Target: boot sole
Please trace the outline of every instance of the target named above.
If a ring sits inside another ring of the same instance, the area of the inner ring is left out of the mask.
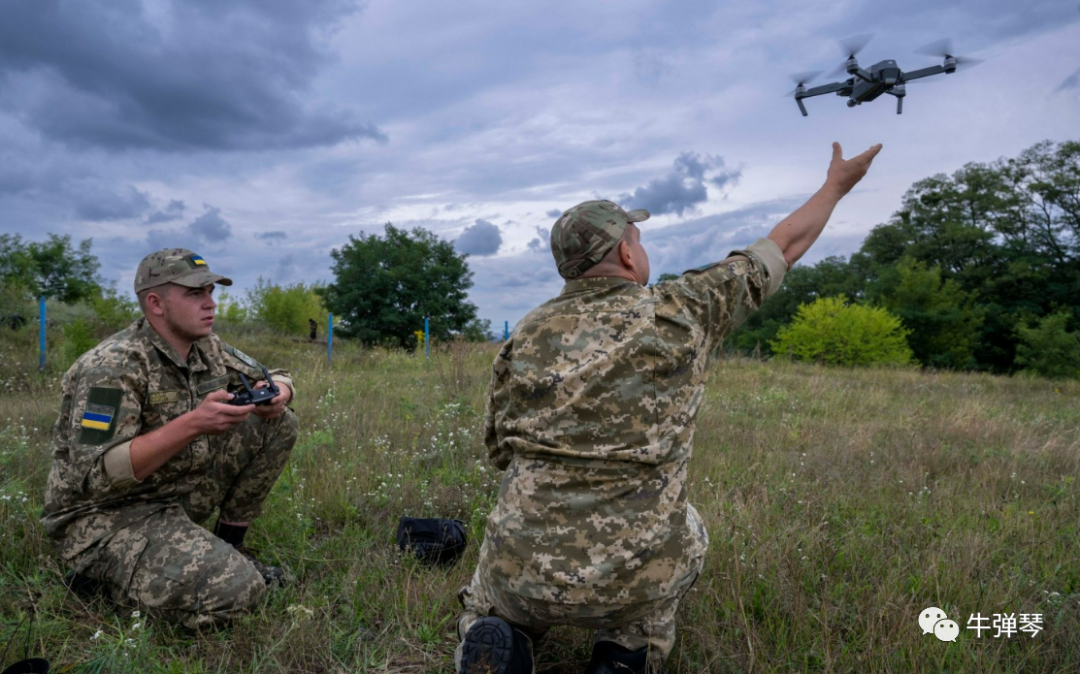
[[[476,621],[467,632],[463,643],[461,668],[459,674],[517,674],[511,670],[514,647],[514,639],[512,627],[500,618],[488,617]]]

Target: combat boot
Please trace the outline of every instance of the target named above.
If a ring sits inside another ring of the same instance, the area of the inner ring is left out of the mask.
[[[600,641],[594,644],[591,660],[584,674],[663,674],[662,668],[650,668],[648,660],[648,648],[645,647],[632,651],[614,642],[608,641]]]
[[[461,666],[458,674],[532,674],[533,668],[530,641],[528,637],[505,621],[497,617],[486,617],[478,620],[471,625],[465,636],[462,646]]]
[[[279,567],[267,564],[258,559],[256,555],[256,551],[245,546],[241,546],[234,548],[254,565],[257,570],[263,577],[266,585],[276,584],[280,586],[286,585],[288,580],[286,571]]]

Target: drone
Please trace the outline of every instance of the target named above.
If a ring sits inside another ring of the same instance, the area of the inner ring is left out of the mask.
[[[942,64],[907,72],[903,71],[894,60],[883,60],[865,69],[859,66],[856,56],[866,45],[873,36],[868,34],[856,36],[839,42],[848,58],[828,76],[836,77],[845,72],[851,76],[847,80],[816,86],[808,89],[805,85],[821,73],[815,72],[798,74],[791,76],[797,87],[791,92],[803,116],[809,116],[802,99],[830,93],[848,97],[847,106],[852,107],[874,100],[883,94],[889,94],[897,98],[897,114],[902,114],[907,83],[937,74],[951,74],[961,67],[968,67],[978,64],[981,60],[955,56],[949,38],[923,46],[915,52],[944,58]]]

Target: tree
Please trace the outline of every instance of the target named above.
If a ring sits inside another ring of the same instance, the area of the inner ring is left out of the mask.
[[[978,342],[984,313],[975,303],[973,295],[962,290],[954,279],[942,279],[941,270],[909,257],[905,257],[881,274],[880,282],[871,289],[870,300],[899,317],[909,332],[908,343],[916,359],[926,366],[955,369],[968,369],[974,365],[974,349]]]
[[[849,265],[843,257],[833,256],[825,259],[812,266],[795,265],[785,276],[784,282],[780,289],[757,311],[725,341],[725,348],[732,349],[745,353],[758,351],[759,347],[768,352],[768,345],[774,341],[780,329],[791,322],[800,306],[814,302],[817,298],[844,295],[855,299],[864,293],[856,280]]]
[[[100,263],[91,252],[92,239],[83,240],[77,248],[72,247],[70,236],[49,234],[45,242],[23,242],[20,236],[4,234],[0,236],[0,279],[7,285],[23,284],[34,296],[45,296],[69,303],[90,298],[101,292],[102,283],[97,273]]]
[[[346,245],[331,252],[335,281],[320,291],[328,308],[341,319],[343,332],[370,344],[390,342],[400,347],[411,347],[415,340],[412,332],[423,328],[425,316],[429,318],[429,328],[433,337],[445,340],[456,334],[463,334],[476,317],[476,307],[467,301],[467,291],[472,285],[472,275],[464,255],[455,252],[452,245],[420,227],[409,232],[386,223],[384,236],[365,234],[350,238]]]
[[[283,287],[271,284],[260,277],[255,287],[247,291],[247,315],[279,331],[300,336],[309,334],[309,320],[314,319],[320,325],[327,325],[328,313],[322,302],[319,286],[306,286],[303,282]]]
[[[1080,335],[1067,329],[1071,314],[1067,311],[1060,311],[1044,317],[1033,327],[1018,326],[1019,342],[1016,359],[1018,365],[1039,375],[1049,378],[1080,378]]]
[[[885,309],[863,305],[848,305],[845,296],[821,298],[800,307],[792,324],[781,329],[771,346],[774,353],[781,354],[789,353],[798,360],[845,366],[870,365],[905,365],[912,361],[912,353],[906,342],[907,332],[899,320]]]

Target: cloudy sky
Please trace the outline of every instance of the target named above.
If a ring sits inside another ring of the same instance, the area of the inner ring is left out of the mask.
[[[822,184],[833,139],[851,155],[881,141],[885,147],[867,178],[837,209],[829,228],[803,262],[855,251],[871,227],[887,220],[912,182],[974,162],[1015,155],[1040,140],[1080,140],[1080,7],[1076,0],[914,0],[893,4],[859,0],[770,0],[724,3],[705,0],[546,1],[234,0],[2,0],[0,27],[0,231],[40,241],[50,232],[91,239],[104,276],[129,289],[140,257],[162,246],[188,246],[237,282],[241,294],[260,276],[281,284],[332,280],[330,252],[358,233],[382,233],[384,223],[429,229],[467,254],[476,279],[470,298],[498,330],[562,288],[547,247],[548,230],[560,211],[584,199],[608,198],[655,214],[642,230],[655,275],[711,262],[762,235]],[[805,119],[789,96],[791,73],[832,69],[843,61],[837,40],[865,32],[876,35],[859,57],[864,66],[890,57],[909,71],[939,62],[913,50],[949,36],[957,52],[984,60],[975,68],[910,84],[902,117],[890,96],[851,110],[834,95],[808,99]]]

